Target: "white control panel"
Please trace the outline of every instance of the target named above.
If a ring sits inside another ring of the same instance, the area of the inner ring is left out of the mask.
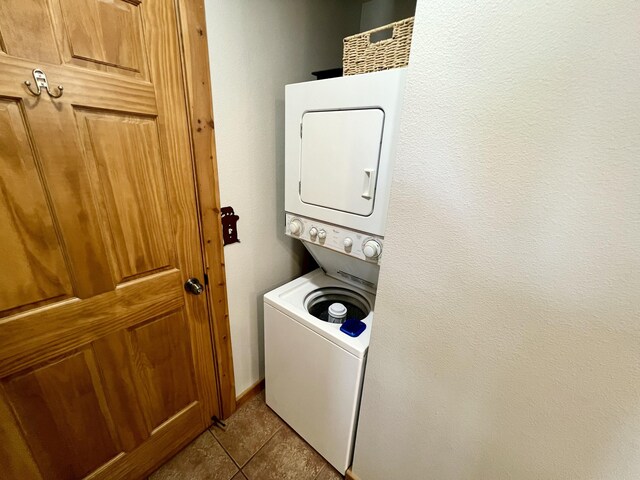
[[[328,248],[335,251],[369,262],[378,264],[382,254],[383,238],[344,228],[297,215],[286,213],[286,234],[292,237]]]

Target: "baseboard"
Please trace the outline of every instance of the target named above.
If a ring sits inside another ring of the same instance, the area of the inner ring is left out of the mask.
[[[260,393],[265,387],[265,380],[261,379],[253,385],[240,394],[236,399],[236,410],[238,409],[256,395]]]
[[[360,478],[352,472],[351,468],[348,468],[345,474],[345,480],[360,480]]]

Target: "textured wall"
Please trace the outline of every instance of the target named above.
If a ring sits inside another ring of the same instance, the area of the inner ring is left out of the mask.
[[[223,206],[231,205],[240,217],[239,226],[240,243],[225,247],[225,254],[236,390],[239,394],[263,377],[263,359],[262,294],[299,275],[303,271],[307,255],[301,243],[284,236],[283,162],[284,158],[284,84],[311,80],[310,71],[341,66],[343,37],[358,32],[362,4],[356,0],[206,0],[207,25],[209,40],[221,200]]]
[[[385,247],[355,453],[354,472],[364,480],[389,479],[640,479],[640,1],[565,0],[561,2],[420,0],[417,19]]]

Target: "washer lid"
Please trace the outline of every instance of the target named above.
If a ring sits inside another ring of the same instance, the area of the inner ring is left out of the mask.
[[[348,255],[342,254],[330,249],[302,240],[303,243],[319,265],[327,275],[367,291],[374,294],[376,293],[379,271],[379,266],[377,263],[365,261]]]

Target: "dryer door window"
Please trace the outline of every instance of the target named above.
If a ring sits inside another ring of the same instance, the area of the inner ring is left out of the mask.
[[[302,202],[367,217],[373,212],[383,126],[384,122],[384,112],[376,107],[371,109],[307,112],[302,116],[300,174],[300,197]]]

